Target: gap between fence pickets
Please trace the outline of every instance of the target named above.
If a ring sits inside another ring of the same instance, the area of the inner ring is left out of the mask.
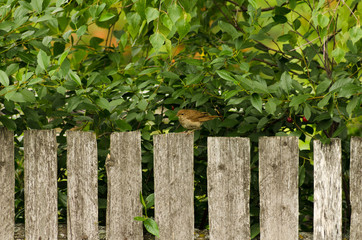
[[[180,219],[187,218],[185,227],[187,234],[191,240],[193,232],[193,134],[180,134],[155,135],[155,166],[156,177],[165,179],[158,179],[158,187],[155,186],[156,203],[156,218],[159,222],[160,232],[172,223],[171,232],[164,232],[160,239],[179,239],[176,234],[184,234],[172,228],[181,224]],[[37,238],[47,239],[50,235],[56,239],[57,227],[56,180],[56,143],[54,131],[40,130],[30,130],[25,133],[25,190],[26,200],[25,205],[28,218],[26,235],[27,239]],[[332,145],[323,145],[318,141],[314,143],[315,165],[315,175],[319,180],[315,182],[315,207],[314,234],[320,239],[328,239],[331,235],[337,239],[341,238],[341,207],[340,179],[341,175],[341,153],[340,140],[332,140]],[[87,178],[84,174],[92,175],[89,180],[75,179],[75,187],[84,185],[94,190],[85,189],[73,194],[78,199],[73,206],[69,205],[68,210],[77,212],[83,207],[79,204],[88,206],[81,211],[89,211],[93,217],[97,215],[97,184],[90,179],[97,179],[97,158],[95,137],[93,133],[86,133],[72,132],[67,137],[78,139],[71,144],[81,149],[76,156],[69,157],[78,159],[88,169],[82,169],[81,178]],[[8,181],[0,181],[0,194],[1,212],[0,239],[7,239],[14,234],[14,144],[14,138],[13,133],[4,129],[0,129],[0,178]],[[361,155],[362,137],[353,137],[351,141],[351,203],[352,207],[351,228],[351,239],[362,239],[361,227],[362,217],[361,197],[362,171]],[[73,225],[72,219],[79,219],[68,214],[68,239],[75,239],[74,231],[78,233],[77,237],[98,238],[97,220]],[[226,170],[235,171],[237,162],[231,161],[230,167],[219,162],[215,165],[218,172],[215,176],[223,178],[228,175],[221,176]],[[249,154],[238,152],[233,148],[229,148],[227,153],[223,147],[217,161],[225,161],[224,156],[230,153],[230,157]],[[289,141],[283,144],[283,138],[276,137],[280,142],[280,146],[268,150],[277,154],[276,148],[282,152],[289,151]],[[277,179],[277,172],[281,170],[276,162],[281,160],[276,155],[275,162],[264,162],[273,169],[273,178]],[[327,190],[326,186],[336,189],[336,195],[331,198],[321,198]],[[217,138],[218,141],[227,141],[221,144],[231,144],[239,138]],[[214,228],[210,222],[211,239],[219,239]],[[164,212],[158,212],[163,205],[172,210],[166,216]],[[262,233],[271,230],[267,227],[262,227],[261,234],[263,240],[270,238]],[[138,194],[134,198],[135,209],[140,209]],[[269,185],[264,185],[267,177],[261,177],[260,187],[264,189]],[[235,195],[225,192],[227,200],[236,199]],[[41,201],[41,197],[47,200],[46,204],[40,205],[31,200]],[[338,171],[330,173],[325,161],[332,161],[330,169]],[[284,210],[291,209],[289,205],[282,202],[280,208]],[[137,140],[131,147],[139,148],[141,140]],[[319,173],[330,177],[326,180],[320,180]],[[140,139],[140,134],[132,132],[127,134],[133,134],[133,138]],[[183,197],[183,204],[177,205],[179,195]],[[295,190],[294,181],[286,185]],[[135,163],[140,166],[140,151]],[[225,215],[232,213],[234,209],[224,210]],[[214,199],[209,195],[209,203],[213,204]],[[122,141],[121,145],[130,140],[125,137]],[[272,181],[269,187],[279,187]],[[247,213],[248,208],[241,208],[242,213]],[[249,190],[241,193],[247,198]],[[336,224],[334,229],[330,228],[328,224]],[[282,164],[290,158],[286,158],[278,164]],[[161,199],[162,193],[169,199]],[[240,224],[232,224],[236,228],[240,228]],[[263,176],[272,176],[267,171]],[[188,182],[184,187],[179,182]],[[109,232],[116,227],[109,226]],[[120,169],[116,171],[130,171],[126,169]],[[265,137],[266,142],[273,139]],[[208,146],[213,152],[216,148]],[[114,151],[126,151],[122,148]],[[44,177],[36,179],[31,176]],[[269,161],[274,157],[270,157],[265,160]],[[38,220],[46,218],[46,222]],[[184,211],[185,207],[192,210]],[[211,142],[217,139],[209,138]],[[246,165],[242,171],[247,171]],[[335,207],[330,209],[330,203]],[[166,223],[167,218],[172,218]],[[92,182],[88,186],[86,182]],[[181,175],[190,176],[185,178]],[[230,207],[235,208],[231,203]],[[107,216],[107,220],[112,219]],[[260,142],[264,141],[261,137]],[[81,168],[85,167],[76,165]]]

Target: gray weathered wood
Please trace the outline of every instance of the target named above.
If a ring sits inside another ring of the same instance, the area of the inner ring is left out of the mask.
[[[108,191],[107,200],[107,240],[143,240],[143,231],[142,222],[133,220],[137,216],[142,216],[142,205],[140,201],[139,195],[142,189],[141,143],[141,136],[139,131],[135,132],[120,132],[111,134],[110,154],[106,162]]]
[[[362,238],[362,178],[362,137],[351,137],[350,154],[350,192],[351,206],[352,212],[351,217],[350,240],[361,240]]]
[[[0,128],[0,224],[0,239],[14,239],[14,192],[15,180],[14,157],[14,137],[13,132],[8,130],[5,128]]]
[[[341,168],[341,143],[340,139],[331,139],[331,144],[323,144],[318,140],[313,141],[314,151],[314,231],[313,235],[315,240],[338,240],[342,239],[342,199],[341,176],[342,171]]]
[[[260,198],[260,232],[261,240],[271,239],[272,240],[297,240],[298,238],[298,175],[299,150],[297,137],[263,137],[259,139],[259,176]]]
[[[154,135],[154,166],[155,198],[155,217],[159,227],[161,240],[192,240],[194,229],[194,205],[193,207],[194,189],[193,162],[193,147],[194,137],[193,133],[172,133],[163,135]]]
[[[27,130],[24,135],[24,154],[25,158],[24,165],[25,185],[24,189],[25,193],[25,223],[26,239],[33,240],[44,239],[57,239],[58,234],[57,191],[57,151],[56,132],[53,130]]]
[[[231,137],[208,137],[208,166],[207,170],[208,188],[208,203],[209,213],[210,235],[210,240],[231,239],[250,239],[250,218],[249,211],[250,189],[250,140],[247,138]]]
[[[67,181],[68,195],[68,206],[67,210],[68,216],[67,218],[68,240],[79,240],[83,239],[92,240],[98,239],[98,202],[97,155],[97,147],[95,134],[91,132],[71,131],[67,131],[67,169],[68,177]]]

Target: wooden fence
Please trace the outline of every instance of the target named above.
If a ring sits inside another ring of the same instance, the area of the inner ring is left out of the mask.
[[[250,185],[250,142],[249,138],[231,137],[208,137],[208,166],[207,170],[210,235],[210,240],[231,239],[250,240],[249,211]],[[194,224],[193,134],[172,133],[154,136],[155,210],[155,217],[160,230],[160,240],[193,240]],[[298,240],[298,164],[299,158],[298,141],[297,137],[261,137],[259,144],[260,225],[260,236],[262,240]],[[106,235],[108,240],[143,240],[142,223],[135,221],[133,217],[143,215],[138,193],[142,190],[141,157],[141,139],[140,132],[125,132],[111,134],[110,158],[106,163],[108,182],[108,193]],[[29,130],[24,133],[25,171],[25,237],[29,240],[57,239],[58,232],[57,213],[57,153],[56,132],[51,130]],[[98,239],[97,170],[97,148],[95,135],[90,132],[67,132],[68,213],[67,232],[68,239]],[[330,145],[324,145],[314,140],[314,239],[323,240],[342,239],[341,140],[333,139]],[[14,133],[0,128],[0,239],[14,239]],[[350,171],[350,195],[352,211],[350,234],[350,240],[362,240],[362,138],[352,137],[351,142]]]

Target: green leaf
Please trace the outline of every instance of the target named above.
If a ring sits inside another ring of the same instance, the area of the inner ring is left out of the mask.
[[[225,80],[234,82],[235,80],[231,75],[231,73],[225,70],[216,70],[216,72],[222,79],[226,79]]]
[[[150,194],[146,199],[146,209],[150,209],[153,205],[154,207],[154,193]]]
[[[339,89],[346,85],[353,82],[353,79],[349,78],[342,78],[338,80],[330,87],[329,92],[331,92],[339,90],[341,90]]]
[[[41,69],[46,70],[48,67],[50,63],[50,58],[44,51],[40,49],[38,54],[37,57],[37,61],[38,63],[41,68]]]
[[[350,117],[351,117],[354,110],[358,104],[359,100],[360,102],[360,97],[356,96],[354,96],[351,101],[347,104],[346,110],[349,116]]]
[[[43,0],[31,0],[31,3],[30,3],[33,8],[37,13],[41,13],[42,12],[42,8]]]
[[[308,95],[296,95],[298,96],[294,96],[291,101],[289,105],[291,107],[295,106],[299,106],[299,105],[307,100],[310,96]]]
[[[255,0],[248,0],[248,3],[255,9],[257,9],[257,5]]]
[[[242,36],[242,33],[237,31],[234,26],[228,23],[221,21],[219,21],[218,24],[221,30],[224,32],[228,33],[232,38],[234,40],[239,37]]]
[[[63,52],[59,59],[58,64],[61,65],[62,65],[63,62],[69,53],[70,49],[67,49],[67,50]]]
[[[134,217],[134,220],[138,221],[142,221],[142,222],[146,220],[148,218],[142,217]]]
[[[299,19],[297,19],[293,21],[293,24],[294,30],[298,30],[301,25],[301,23]]]
[[[282,42],[286,42],[290,40],[291,38],[292,40],[292,35],[288,34],[284,34],[286,35],[282,35],[278,37],[277,41],[280,42],[278,41]]]
[[[292,87],[292,80],[289,74],[287,73],[289,72],[284,72],[281,76],[280,85],[281,83],[281,88],[288,94]]]
[[[257,129],[262,129],[268,122],[268,118],[267,117],[263,117],[262,120],[261,118],[257,125]]]
[[[343,51],[341,48],[337,47],[337,48],[333,50],[331,55],[337,63],[340,63],[344,57],[345,55],[344,49]]]
[[[179,75],[176,74],[172,72],[166,71],[164,72],[162,72],[161,75],[166,78],[173,79],[179,79]]]
[[[322,28],[324,28],[328,26],[329,22],[329,18],[327,16],[320,14],[319,13],[317,20],[318,25]]]
[[[173,24],[173,22],[169,16],[170,15],[164,14],[161,17],[161,21],[164,26],[170,30],[172,30]]]
[[[103,109],[105,109],[109,111],[110,111],[110,104],[108,100],[102,97],[101,97],[96,100],[96,104]]]
[[[4,71],[0,70],[0,82],[3,86],[7,87],[5,86],[9,86],[9,79],[7,75]]]
[[[266,110],[268,114],[274,115],[274,114],[276,110],[277,105],[275,101],[272,100],[274,99],[269,99],[269,100],[265,105],[265,110]]]
[[[172,4],[167,10],[168,14],[170,18],[173,22],[174,23],[176,23],[181,16],[183,11],[182,12],[182,8],[176,4]]]
[[[72,80],[78,84],[79,86],[83,85],[81,83],[81,79],[79,77],[75,72],[71,71],[69,71],[69,74]]]
[[[20,92],[20,93],[23,97],[26,102],[35,102],[36,100],[34,93],[31,91],[26,89],[22,89]]]
[[[158,18],[159,16],[159,12],[156,8],[148,7],[146,9],[145,15],[146,14],[147,23],[148,23]]]
[[[276,23],[281,24],[286,23],[288,20],[285,16],[281,15],[275,15],[273,18],[273,19]]]
[[[139,196],[140,197],[140,201],[143,207],[146,208],[146,204],[143,197],[141,190]]]
[[[322,108],[327,104],[328,104],[329,101],[332,95],[330,94],[329,94],[325,96],[322,100],[318,102],[317,106],[320,108]]]
[[[164,43],[166,38],[161,33],[157,32],[151,35],[149,41],[150,39],[150,42],[155,50],[156,51],[157,51],[161,48]]]
[[[258,224],[253,224],[250,229],[250,235],[251,239],[253,239],[260,234],[260,225]]]
[[[147,218],[144,222],[144,225],[147,231],[155,236],[159,238],[159,231],[157,223],[152,219],[151,218]]]
[[[340,134],[346,130],[346,125],[344,124],[340,124],[341,126],[340,125],[334,133],[333,132],[332,138],[335,138],[340,136]]]
[[[323,93],[327,90],[331,83],[331,80],[329,79],[327,79],[323,81],[317,86],[316,93],[318,95]]]
[[[262,112],[262,100],[259,94],[255,93],[253,93],[251,97],[251,102],[254,108],[256,108],[261,114]]]
[[[176,26],[178,34],[179,34],[179,38],[180,40],[185,37],[190,30],[191,27],[189,23],[183,18],[182,18],[176,22]]]
[[[276,6],[275,9],[275,14],[278,15],[284,15],[288,14],[291,10],[287,8],[283,7]]]
[[[105,12],[104,15],[103,13],[99,19],[99,22],[105,22],[117,16],[113,13],[109,12]]]
[[[77,36],[79,37],[85,34],[87,30],[87,26],[86,25],[82,25],[76,32]]]
[[[362,38],[362,28],[359,26],[357,25],[355,26],[349,30],[350,37],[353,43],[356,43],[358,40]]]
[[[132,126],[126,122],[126,121],[122,119],[118,119],[117,121],[116,119],[116,124],[118,128],[122,131],[130,131],[132,130]]]
[[[10,119],[4,116],[0,116],[0,122],[2,122],[2,123],[6,128],[10,130],[15,131],[17,127],[15,121],[12,119]]]
[[[23,95],[19,92],[8,92],[5,96],[6,99],[11,100],[15,102],[26,102],[26,100],[25,100]]]
[[[308,119],[309,120],[311,116],[311,108],[309,104],[307,103],[306,102],[303,113],[307,120]]]
[[[148,102],[144,99],[143,99],[138,103],[137,107],[142,111],[145,111],[148,105]]]

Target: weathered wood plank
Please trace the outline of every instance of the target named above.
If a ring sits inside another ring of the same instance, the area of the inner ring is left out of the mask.
[[[93,240],[98,239],[98,202],[97,155],[97,146],[95,134],[91,132],[71,131],[67,131],[67,170],[68,176],[67,183],[68,193],[67,224],[68,240],[78,240],[82,239]]]
[[[193,147],[194,137],[193,133],[172,133],[163,135],[154,135],[154,166],[155,198],[155,217],[159,227],[161,240],[192,240],[194,229],[194,186],[193,163]]]
[[[143,231],[142,222],[133,220],[137,216],[142,216],[142,206],[139,199],[139,195],[142,189],[141,143],[141,136],[139,131],[134,132],[120,132],[111,134],[110,155],[106,162],[108,191],[107,198],[107,240],[143,240]]]
[[[14,192],[15,180],[14,157],[14,136],[13,132],[8,130],[5,128],[0,128],[0,224],[0,239],[13,239],[14,237]]]
[[[337,240],[342,239],[342,199],[341,176],[342,172],[341,167],[341,143],[340,139],[331,139],[331,144],[323,144],[318,140],[313,141],[314,151],[314,231],[313,235],[315,240],[328,240],[332,239]]]
[[[351,137],[350,154],[350,192],[351,206],[352,212],[351,217],[350,240],[358,240],[362,239],[362,179],[362,137]]]
[[[224,137],[208,137],[208,166],[207,170],[208,188],[208,203],[209,213],[210,235],[210,240],[231,239],[250,239],[250,216],[249,212],[250,190],[250,140],[246,138],[232,137],[234,138]]]
[[[298,141],[298,137],[263,137],[259,139],[259,176],[260,198],[260,232],[261,240],[271,239],[272,240],[298,240],[298,234],[298,172],[299,154]]]
[[[57,191],[57,151],[56,132],[53,130],[27,130],[24,135],[24,165],[25,185],[24,189],[25,195],[25,232],[26,239],[57,239],[58,234]]]

